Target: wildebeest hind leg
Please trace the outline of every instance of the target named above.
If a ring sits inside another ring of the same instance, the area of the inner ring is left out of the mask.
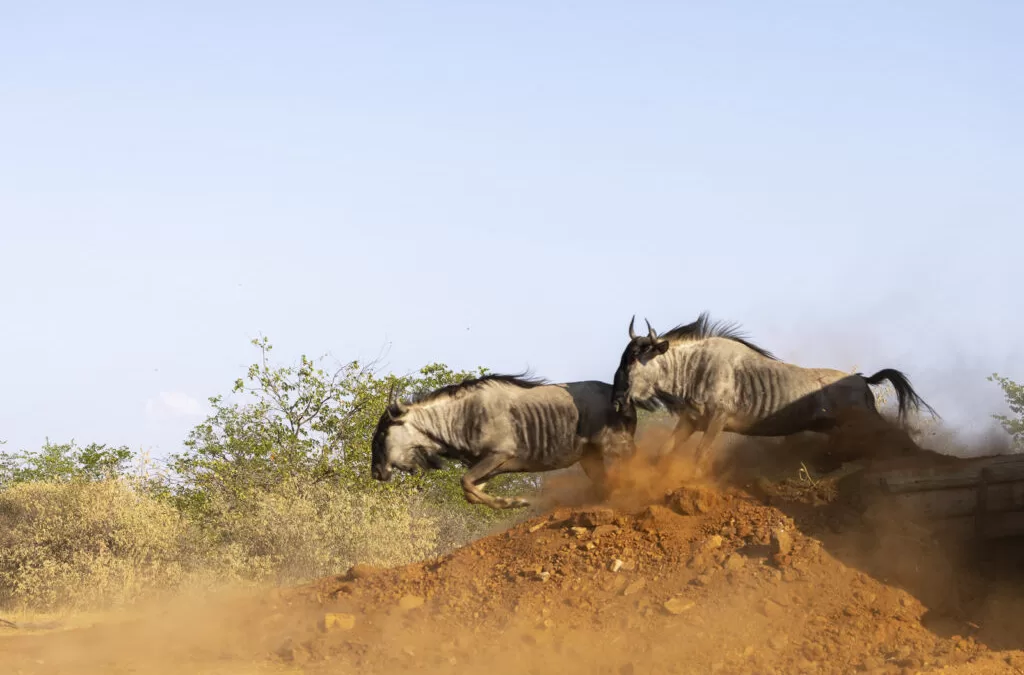
[[[492,477],[509,471],[508,467],[504,466],[511,458],[503,454],[491,454],[469,468],[461,480],[466,500],[470,503],[484,505],[494,509],[504,509],[528,506],[529,502],[525,499],[518,497],[510,498],[496,497],[488,494],[481,489],[480,485],[484,484]]]

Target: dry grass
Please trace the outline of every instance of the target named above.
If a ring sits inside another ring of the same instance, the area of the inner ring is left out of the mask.
[[[184,574],[179,552],[186,524],[173,508],[134,491],[118,480],[93,483],[23,483],[0,492],[0,602],[48,608],[67,602],[77,607],[105,602],[122,602],[158,587],[178,583]]]
[[[130,603],[159,592],[263,583],[294,583],[343,571],[356,562],[387,566],[411,562],[452,548],[478,536],[474,522],[407,496],[358,493],[336,485],[284,483],[271,492],[252,497],[243,509],[215,509],[200,521],[186,518],[172,506],[137,489],[127,480],[113,480],[89,483],[24,483],[0,492],[0,606],[8,610],[92,609]]]

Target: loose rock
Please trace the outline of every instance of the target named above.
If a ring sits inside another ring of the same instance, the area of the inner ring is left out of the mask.
[[[740,571],[745,565],[745,560],[743,556],[733,553],[725,560],[725,568],[730,571]]]
[[[709,537],[703,544],[701,548],[704,553],[715,551],[720,548],[724,541],[723,537],[717,534]]]
[[[347,631],[352,630],[355,626],[356,618],[353,614],[339,613],[327,613],[321,620],[320,627],[323,632],[340,631]]]
[[[673,510],[682,515],[693,516],[704,514],[714,509],[719,504],[719,497],[717,493],[705,488],[682,488],[666,494],[666,502]]]
[[[788,531],[780,527],[772,529],[770,542],[771,552],[774,555],[789,555],[792,550],[793,541],[792,536]]]
[[[777,617],[783,614],[784,611],[782,606],[778,603],[770,599],[766,599],[761,606],[761,611],[766,617],[773,618]]]
[[[693,608],[696,604],[692,601],[688,601],[683,598],[672,598],[663,604],[664,609],[669,613],[675,615],[681,614]]]
[[[591,528],[613,523],[615,517],[615,513],[612,509],[606,508],[595,508],[578,512],[574,515],[572,525],[580,527],[587,527]]]
[[[624,589],[623,594],[625,596],[633,595],[643,589],[646,583],[645,579],[639,578],[631,583]]]

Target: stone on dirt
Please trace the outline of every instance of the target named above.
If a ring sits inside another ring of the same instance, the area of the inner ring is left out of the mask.
[[[321,620],[320,627],[323,632],[342,631],[347,631],[352,630],[355,626],[356,618],[353,614],[339,613],[327,613]]]
[[[625,596],[633,595],[643,589],[646,584],[645,579],[639,578],[631,583],[624,589],[623,594]]]
[[[706,540],[704,542],[701,547],[701,551],[706,553],[718,550],[723,545],[724,541],[723,537],[717,534],[711,536]]]
[[[730,571],[737,571],[742,570],[745,564],[745,560],[741,554],[733,553],[725,560],[725,568]]]
[[[681,614],[693,608],[696,604],[692,601],[689,601],[683,598],[671,598],[663,604],[664,609],[669,613],[675,615]]]
[[[669,528],[673,527],[674,523],[680,520],[680,515],[666,507],[657,505],[649,505],[641,514],[637,521],[637,524],[641,530],[650,533],[656,533]]]
[[[777,527],[772,529],[770,543],[771,551],[772,555],[780,555],[784,556],[790,554],[792,550],[793,540],[791,533],[781,527]]]
[[[694,516],[706,514],[715,508],[719,502],[719,497],[717,493],[710,489],[698,487],[685,487],[667,493],[665,500],[669,507],[681,515]]]
[[[573,515],[571,524],[575,526],[584,527],[597,527],[603,525],[611,524],[615,520],[616,514],[612,509],[600,507],[579,511]]]

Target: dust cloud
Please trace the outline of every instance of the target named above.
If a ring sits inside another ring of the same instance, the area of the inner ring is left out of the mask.
[[[598,501],[583,473],[575,469],[546,476],[539,503],[507,531],[494,533],[440,558],[393,569],[362,567],[296,587],[175,596],[102,615],[63,617],[64,627],[44,629],[0,628],[0,664],[11,674],[188,673],[497,673],[781,673],[914,672],[1009,673],[1024,670],[1022,547],[1019,542],[947,538],[911,507],[865,498],[848,467],[897,460],[934,466],[959,460],[915,449],[905,433],[891,428],[850,428],[845,439],[806,434],[776,440],[726,437],[718,449],[713,477],[695,481],[688,453],[696,438],[674,457],[653,457],[671,429],[671,421],[642,426],[636,456],[617,465],[611,474],[612,492]],[[832,477],[814,471],[815,463],[833,456],[852,463]]]

